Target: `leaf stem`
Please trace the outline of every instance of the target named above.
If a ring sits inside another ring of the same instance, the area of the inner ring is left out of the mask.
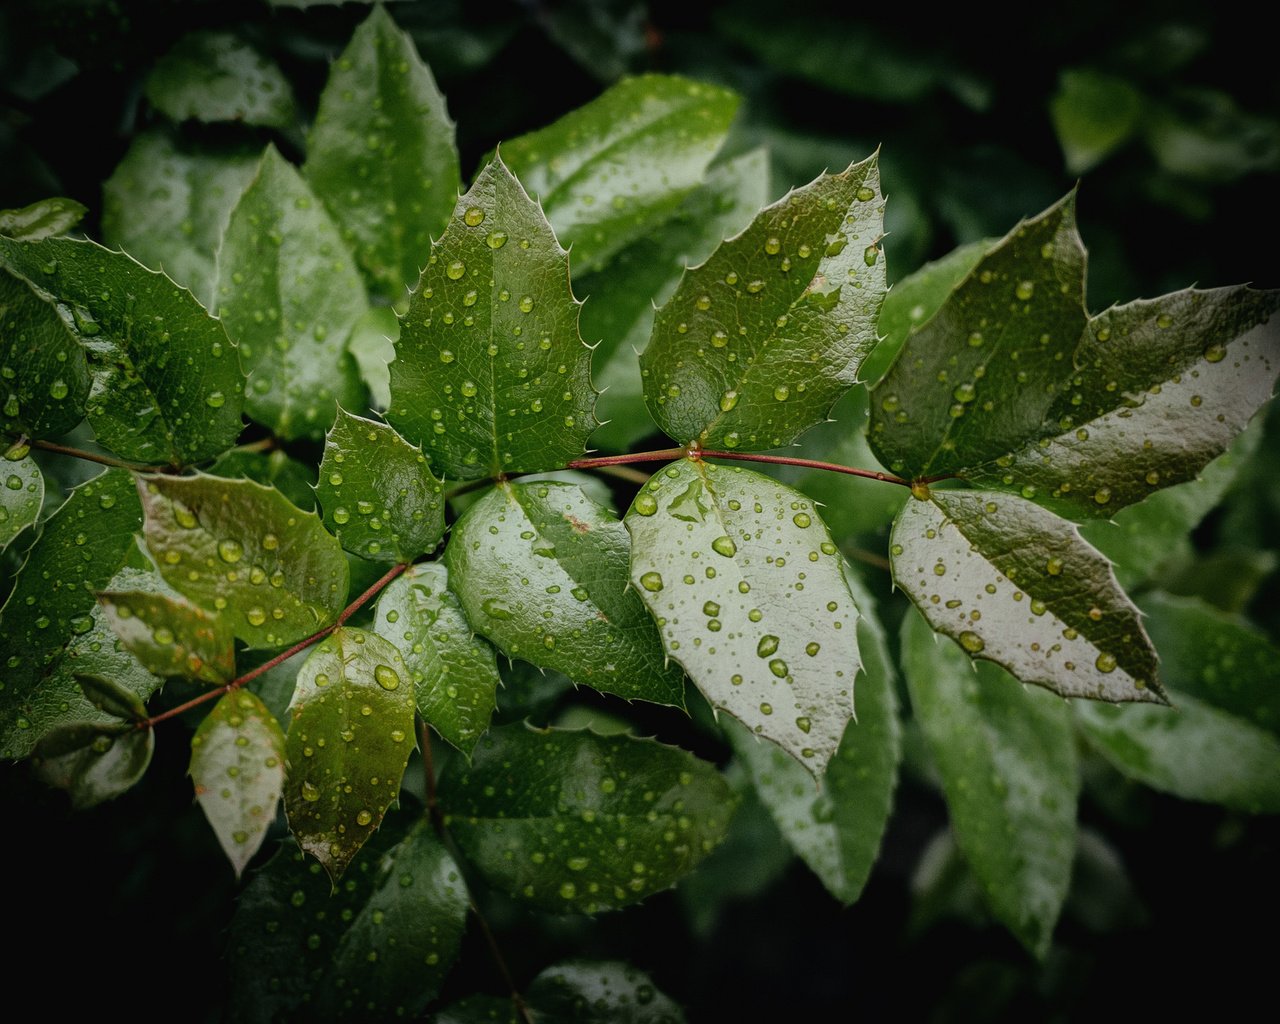
[[[646,452],[575,459],[565,466],[569,469],[593,469],[616,466],[633,463],[660,461],[669,461],[685,457],[688,453],[685,449],[679,447]]]
[[[26,439],[23,443],[35,448],[115,468],[119,468],[142,473],[151,473],[167,470],[173,468],[169,466],[148,465],[130,462],[107,455],[92,452],[43,440]]]

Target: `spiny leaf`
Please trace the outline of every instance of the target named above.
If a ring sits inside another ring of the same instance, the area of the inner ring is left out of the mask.
[[[188,291],[178,288],[165,275],[147,269],[125,254],[107,250],[93,242],[58,238],[23,244],[0,238],[0,262],[28,280],[58,311],[87,354],[93,377],[87,412],[98,441],[128,460],[185,465],[215,456],[233,444],[240,431],[244,384],[236,353],[220,323],[209,316]]]
[[[1166,703],[1157,674],[1156,658],[1137,611],[1116,582],[1109,562],[1082,540],[1076,528],[1025,499],[991,492],[934,490],[930,500],[910,500],[895,521],[890,552],[895,583],[907,593],[933,628],[954,638],[972,656],[997,662],[1023,682],[1040,684],[1066,697]]]
[[[230,217],[218,255],[217,307],[229,335],[239,343],[242,362],[252,378],[245,411],[284,438],[320,437],[338,405],[357,407],[363,403],[364,390],[347,345],[352,329],[368,309],[363,284],[337,227],[295,168],[270,145],[262,156],[256,177],[241,196]]]
[[[641,360],[647,407],[664,432],[681,442],[754,451],[783,446],[825,418],[833,403],[853,384],[860,364],[878,340],[875,323],[886,288],[879,241],[883,234],[883,206],[875,155],[837,175],[824,175],[762,211],[745,231],[719,246],[706,262],[686,272],[673,298],[656,313],[652,339]]]
[[[812,502],[799,492],[741,467],[720,468],[701,461],[683,460],[656,474],[637,496],[624,520],[632,539],[631,580],[657,622],[667,654],[681,664],[714,707],[726,711],[758,735],[777,744],[818,778],[835,752],[853,710],[853,683],[861,664],[856,633],[857,611],[836,549]]]
[[[37,744],[32,754],[33,767],[38,778],[50,785],[68,791],[74,809],[82,810],[119,796],[139,781],[149,764],[154,748],[154,731],[120,723],[103,725],[88,723],[72,723],[56,727]]]
[[[42,733],[58,721],[56,697],[51,707],[43,692],[71,643],[94,629],[94,592],[104,588],[129,557],[141,516],[132,478],[122,470],[110,470],[71,491],[65,503],[46,521],[23,566],[0,615],[0,639],[7,654],[2,676],[5,687],[0,692],[0,757],[15,758],[25,756]],[[73,679],[67,678],[61,692],[80,696]]]
[[[217,702],[192,736],[190,770],[197,798],[238,878],[259,848],[274,818],[285,780],[285,738],[279,724],[259,698],[243,689],[228,693]]]
[[[724,140],[740,99],[733,93],[720,87],[675,76],[647,75],[620,81],[590,103],[542,129],[502,144],[502,158],[539,200],[562,242],[572,248],[577,271],[601,268],[610,256],[666,219],[700,181],[707,165]]]
[[[539,1019],[587,1024],[684,1024],[685,1016],[677,1004],[654,986],[649,976],[624,962],[571,960],[543,970],[527,988],[528,1004],[535,1009]]]
[[[318,859],[335,883],[372,833],[377,830],[389,805],[396,797],[413,742],[414,697],[407,668],[395,647],[377,634],[342,627],[316,646],[301,668],[290,709],[291,721],[286,739],[287,777],[284,797],[289,826],[303,849]]]
[[[567,674],[573,681],[624,697],[683,707],[683,678],[678,668],[666,665],[662,645],[639,597],[627,588],[628,535],[621,523],[574,485],[549,482],[527,484],[502,483],[469,509],[455,526],[444,557],[455,590],[470,623],[508,655]]]
[[[422,444],[439,474],[460,479],[554,469],[581,455],[596,421],[592,411],[595,394],[589,375],[590,353],[577,334],[578,304],[568,286],[568,261],[545,217],[497,156],[460,200],[444,234],[436,241],[401,328],[396,360],[390,366],[392,400],[386,418],[412,442]]]
[[[227,683],[236,674],[232,630],[222,617],[178,597],[146,592],[106,591],[98,595],[112,629],[148,671],[160,676],[190,677],[212,684]]]
[[[349,414],[341,408],[328,433],[316,493],[324,512],[325,523],[347,550],[371,561],[409,562],[434,550],[444,535],[444,502],[442,485],[431,473],[424,455],[389,426]]]
[[[938,642],[918,616],[910,615],[903,629],[902,662],[916,718],[920,722],[941,775],[951,821],[960,848],[983,885],[988,904],[994,913],[1032,953],[1043,960],[1068,887],[1075,848],[1076,803],[1080,778],[1066,704],[1049,694],[1023,688],[995,665],[971,665],[961,650],[949,641]]]
[[[84,205],[72,199],[61,197],[53,197],[38,201],[21,208],[0,210],[0,235],[26,241],[31,241],[63,234],[75,227],[83,218],[88,211]]]
[[[6,547],[24,529],[36,521],[40,512],[45,492],[44,479],[35,461],[28,456],[18,460],[0,464],[0,475],[4,475],[4,484],[0,491],[0,550]]]
[[[308,140],[305,176],[342,228],[372,288],[392,302],[402,302],[431,250],[431,236],[442,229],[459,190],[460,176],[453,125],[432,74],[420,58],[410,36],[399,29],[380,5],[357,29],[349,45],[331,69]]]
[[[288,81],[277,66],[244,41],[227,32],[194,32],[184,37],[157,62],[146,83],[145,94],[152,105],[175,121],[193,119],[205,122],[227,121],[285,129],[292,127],[296,117],[294,97]]]
[[[469,766],[460,759],[452,760],[440,779],[440,799],[450,831],[459,847],[488,883],[514,898],[556,913],[594,913],[631,904],[670,886],[691,870],[723,837],[733,807],[729,789],[713,767],[680,749],[625,736],[600,736],[589,731],[534,730],[518,723],[492,731],[480,740]]]
[[[190,477],[159,476],[140,478],[138,489],[146,516],[144,531],[146,542],[164,578],[178,591],[202,607],[222,612],[234,635],[252,647],[280,647],[310,635],[332,622],[346,603],[349,576],[347,564],[336,539],[324,529],[317,515],[298,510],[278,491],[247,480],[227,480],[202,474]]]
[[[275,487],[291,502],[303,511],[310,512],[317,508],[313,486],[314,470],[278,449],[268,452],[260,452],[237,448],[224,453],[206,470],[210,475],[230,479],[248,479],[268,487]]]
[[[438,562],[411,566],[382,592],[377,604],[375,621],[378,632],[397,646],[413,678],[417,707],[424,720],[457,749],[469,754],[488,725],[495,707],[497,687],[501,681],[493,648],[482,638],[475,636],[457,597],[449,588],[448,570]]]

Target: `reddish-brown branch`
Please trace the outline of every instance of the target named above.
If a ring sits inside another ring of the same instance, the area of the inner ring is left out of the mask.
[[[126,461],[111,456],[87,451],[43,440],[34,440],[28,439],[24,443],[32,447],[115,468],[120,468],[143,473],[163,471],[172,467],[139,464]]]
[[[573,460],[567,464],[566,469],[590,469],[636,463],[659,461],[670,461],[684,457],[688,453],[682,448],[672,448],[655,451],[608,456],[592,457]]]

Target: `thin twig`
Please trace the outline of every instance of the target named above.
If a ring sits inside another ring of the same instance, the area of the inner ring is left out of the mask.
[[[487,921],[481,912],[474,898],[470,896],[470,908],[478,923],[498,970],[509,990],[512,1001],[521,1019],[527,1024],[533,1024],[529,1009],[515,983],[501,950]]]
[[[602,473],[625,481],[642,485],[648,482],[652,474],[625,466],[603,466],[598,469]]]
[[[91,452],[47,441],[27,439],[24,443],[32,447],[115,468],[120,468],[141,473],[157,472],[173,468],[169,466],[148,465],[130,462],[107,455]]]
[[[686,457],[687,451],[683,448],[670,448],[655,451],[617,455],[593,457],[572,460],[566,465],[567,469],[595,469],[633,463],[660,461],[669,461]]]
[[[784,465],[829,471],[910,487],[911,482],[888,473],[845,466],[838,464],[789,456],[768,455],[756,453],[744,453],[709,450],[700,450],[700,457]]]

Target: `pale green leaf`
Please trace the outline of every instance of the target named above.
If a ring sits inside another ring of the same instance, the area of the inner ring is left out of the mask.
[[[68,791],[74,810],[86,809],[121,795],[139,781],[149,765],[154,748],[154,732],[149,728],[139,729],[130,724],[113,724],[73,723],[56,727],[37,744],[31,756],[36,776],[47,784]]]
[[[684,1024],[684,1014],[676,1003],[655,987],[650,977],[628,964],[615,961],[570,960],[542,971],[527,988],[527,1000],[535,1010],[537,1020],[578,1024]]]
[[[28,456],[12,462],[0,463],[0,473],[4,478],[4,484],[0,491],[0,550],[8,546],[21,531],[36,521],[41,509],[45,491],[44,477],[34,460]]]
[[[76,679],[86,698],[100,711],[111,718],[135,723],[147,720],[146,708],[142,700],[130,689],[111,679],[93,675],[77,674]]]
[[[1065,158],[1067,171],[1080,175],[1099,164],[1131,137],[1137,128],[1142,110],[1142,95],[1125,79],[1091,69],[1069,69],[1060,72],[1058,90],[1049,103],[1050,116]]]
[[[98,595],[108,622],[119,638],[149,672],[162,677],[188,677],[216,685],[230,681],[235,674],[234,642],[231,627],[219,614],[194,605],[182,598],[153,592],[107,590]]]
[[[84,205],[72,199],[61,197],[54,197],[38,201],[21,208],[0,210],[0,235],[21,240],[32,241],[64,234],[76,226],[88,211]]]
[[[400,334],[400,323],[393,310],[387,307],[372,307],[354,326],[347,348],[358,365],[361,376],[369,390],[372,405],[379,410],[384,410],[390,406],[390,376],[389,365],[395,356],[395,344]]]
[[[291,128],[296,118],[295,103],[291,87],[279,68],[250,45],[228,32],[201,31],[187,35],[158,60],[146,83],[145,94],[150,103],[165,115],[176,121],[192,119],[205,122],[227,121],[285,129]]]

